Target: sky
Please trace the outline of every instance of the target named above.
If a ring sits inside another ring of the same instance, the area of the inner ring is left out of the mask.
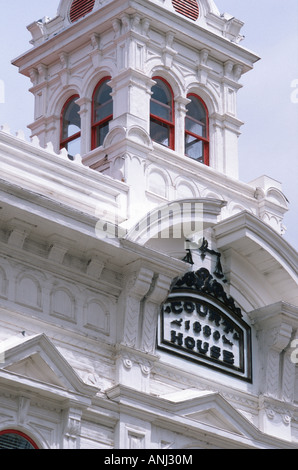
[[[238,94],[238,118],[245,123],[241,130],[242,134],[239,139],[240,181],[249,182],[262,175],[266,175],[282,183],[282,189],[289,202],[289,211],[283,220],[287,230],[284,237],[296,250],[298,246],[298,0],[223,0],[214,0],[221,13],[227,12],[245,23],[240,33],[246,36],[241,45],[259,55],[261,60],[256,63],[254,69],[243,76],[240,81],[243,87]],[[31,36],[26,27],[31,23],[45,16],[55,17],[60,0],[15,0],[11,3],[4,0],[0,0],[1,11],[0,24],[0,125],[7,124],[13,134],[22,129],[29,139],[30,133],[26,126],[33,121],[33,96],[28,91],[31,85],[29,79],[20,75],[16,67],[11,65],[11,61],[29,49]]]

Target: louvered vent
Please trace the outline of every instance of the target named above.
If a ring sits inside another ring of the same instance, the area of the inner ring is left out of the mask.
[[[92,11],[95,3],[95,0],[73,0],[71,7],[69,16],[71,22],[74,22],[81,18]]]
[[[23,437],[17,434],[11,433],[6,433],[8,434],[4,434],[0,435],[0,449],[34,449],[34,446],[27,440]]]
[[[174,8],[176,12],[181,14],[193,20],[197,19],[199,15],[199,8],[196,0],[172,0],[172,3]]]

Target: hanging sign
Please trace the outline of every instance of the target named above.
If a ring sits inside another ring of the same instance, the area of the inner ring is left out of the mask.
[[[241,311],[236,305],[232,297],[227,296],[221,284],[212,277],[207,269],[201,267],[200,271],[187,273],[184,277],[176,282],[168,298],[161,309],[158,337],[158,348],[174,353],[184,358],[238,377],[251,382],[251,332],[250,328],[243,319]]]

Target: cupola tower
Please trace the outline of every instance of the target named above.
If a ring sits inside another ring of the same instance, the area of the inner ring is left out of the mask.
[[[12,62],[31,80],[35,104],[30,143],[19,133],[13,137],[5,127],[0,129],[0,416],[0,447],[15,440],[20,445],[47,448],[163,449],[224,448],[295,448],[298,442],[297,359],[298,316],[297,253],[283,238],[283,217],[288,205],[280,184],[265,175],[250,183],[240,181],[238,173],[238,141],[243,123],[237,113],[237,98],[243,75],[252,70],[259,57],[242,45],[242,22],[229,14],[219,12],[213,0],[60,0],[56,16],[29,24],[32,48]]]

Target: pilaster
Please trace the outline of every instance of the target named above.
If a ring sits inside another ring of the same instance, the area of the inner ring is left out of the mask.
[[[64,427],[62,437],[61,449],[80,449],[79,441],[79,437],[81,428],[81,423],[82,411],[73,407],[71,407],[64,411]]]
[[[90,130],[91,104],[91,99],[84,97],[77,100],[76,102],[80,108],[79,112],[81,119],[81,155],[85,155],[91,147],[91,134]]]
[[[138,343],[139,327],[141,302],[149,291],[153,279],[154,273],[152,270],[140,265],[138,262],[134,266],[130,266],[128,271],[125,274],[125,287],[121,295],[122,301],[123,330],[121,333],[120,343],[130,347],[137,347]]]
[[[257,331],[259,347],[259,385],[260,397],[259,410],[260,428],[267,433],[290,440],[292,432],[291,425],[293,405],[294,405],[295,382],[296,370],[292,355],[292,339],[298,326],[297,307],[281,302],[254,311],[249,314]]]
[[[118,342],[116,364],[117,371],[116,376],[117,383],[148,392],[150,375],[153,366],[158,358],[155,353],[156,331],[157,319],[160,306],[165,299],[169,291],[172,280],[172,277],[157,272],[157,268],[143,265],[139,262],[134,262],[126,271],[125,276],[126,282],[119,303]]]
[[[149,133],[149,123],[148,119],[150,104],[151,88],[154,83],[147,75],[142,72],[132,68],[130,68],[120,72],[110,81],[110,85],[113,90],[112,94],[114,106],[114,111],[113,120],[110,127],[112,129],[120,125],[128,129],[133,125],[141,127]]]

